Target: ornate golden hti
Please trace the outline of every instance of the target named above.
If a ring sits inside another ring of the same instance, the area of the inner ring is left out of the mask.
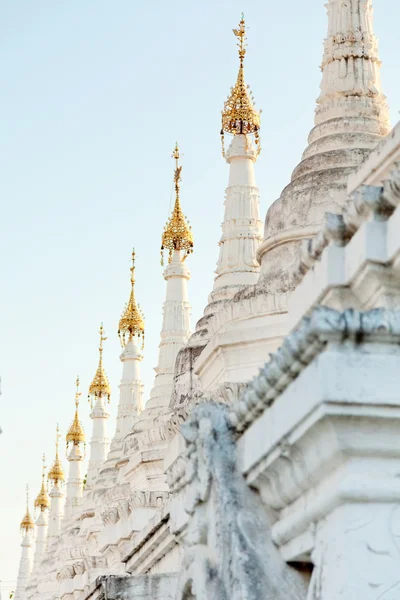
[[[85,443],[85,436],[83,428],[79,420],[79,415],[78,411],[79,401],[81,394],[79,391],[79,375],[76,380],[76,384],[75,405],[76,406],[74,418],[66,436],[67,448],[70,442],[75,446],[79,445],[81,443]]]
[[[45,460],[45,455],[43,454],[42,460],[43,464],[42,471],[42,480],[41,489],[36,499],[34,504],[35,508],[39,508],[41,512],[49,508],[50,504],[45,482],[46,469]]]
[[[260,122],[260,112],[255,109],[255,104],[250,87],[245,85],[244,70],[244,60],[246,53],[246,28],[243,12],[241,20],[237,29],[233,29],[233,33],[238,39],[239,56],[240,64],[236,83],[224,104],[222,115],[222,125],[221,132],[222,150],[223,156],[225,156],[224,143],[224,134],[227,133],[234,135],[239,134],[254,134],[255,140],[259,153],[261,149],[259,136]]]
[[[125,347],[127,342],[131,340],[135,336],[142,341],[142,347],[143,349],[145,332],[144,325],[144,315],[136,301],[135,292],[135,251],[133,248],[132,255],[132,265],[130,269],[131,275],[130,279],[131,285],[131,290],[128,302],[125,306],[119,324],[118,334],[122,347]]]
[[[168,262],[171,262],[174,251],[185,251],[182,260],[185,260],[187,256],[193,252],[194,241],[191,228],[182,211],[179,197],[182,166],[179,166],[179,160],[180,156],[177,142],[172,157],[175,159],[176,165],[174,173],[175,193],[175,202],[173,211],[169,219],[166,224],[162,237],[161,254],[161,265],[164,265],[164,250],[168,251]]]
[[[24,532],[28,533],[29,530],[33,530],[34,528],[34,522],[30,514],[29,509],[29,488],[27,484],[26,489],[26,512],[24,517],[22,521],[21,520],[20,528],[22,532]]]
[[[106,397],[110,401],[111,390],[108,379],[103,366],[103,342],[108,339],[104,335],[104,328],[102,322],[99,331],[100,336],[99,353],[99,362],[97,370],[93,380],[89,388],[89,401],[91,397],[97,398]]]
[[[54,463],[48,474],[48,479],[53,481],[56,485],[59,482],[63,482],[65,479],[64,471],[59,457],[59,443],[60,433],[58,424],[57,423],[56,436],[56,454]]]

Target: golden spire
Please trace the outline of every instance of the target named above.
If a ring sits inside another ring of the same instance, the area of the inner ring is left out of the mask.
[[[43,454],[42,460],[43,464],[42,473],[42,482],[41,489],[36,499],[34,504],[35,508],[40,508],[41,512],[45,512],[43,511],[50,506],[48,494],[46,489],[45,480],[46,469],[45,462],[45,455]]]
[[[22,521],[21,522],[20,527],[21,531],[25,531],[27,534],[29,530],[34,530],[34,522],[30,514],[29,509],[29,488],[27,484],[26,489],[26,512],[24,517]]]
[[[79,391],[79,375],[76,380],[76,385],[75,404],[76,408],[74,418],[66,437],[67,447],[70,442],[75,446],[82,442],[85,442],[85,436],[83,428],[79,420],[78,408],[79,404],[79,399],[81,395]]]
[[[177,142],[172,156],[176,163],[174,175],[175,189],[176,198],[174,208],[170,217],[166,224],[162,237],[161,254],[161,263],[163,266],[163,251],[167,249],[170,263],[174,251],[184,251],[183,261],[192,252],[194,243],[191,228],[186,220],[181,208],[180,199],[179,195],[182,166],[179,166],[179,159],[180,157],[179,150]]]
[[[132,265],[130,269],[131,275],[130,279],[131,285],[131,290],[129,300],[125,306],[119,324],[118,334],[122,347],[125,347],[126,343],[131,340],[133,336],[137,336],[138,338],[142,338],[142,348],[144,344],[144,317],[139,305],[137,304],[135,296],[135,251],[133,248],[132,255]]]
[[[56,454],[54,463],[48,475],[48,479],[54,481],[55,484],[61,481],[62,483],[65,479],[63,468],[61,462],[59,458],[59,440],[60,436],[59,427],[57,423],[56,436]]]
[[[259,141],[260,117],[260,112],[256,110],[254,106],[255,102],[249,87],[245,85],[244,70],[244,60],[246,53],[246,28],[243,12],[237,29],[233,29],[233,33],[238,39],[239,56],[240,64],[236,83],[224,104],[222,115],[222,123],[221,134],[223,153],[225,157],[224,146],[224,132],[235,135],[238,134],[255,134],[255,142],[258,147],[258,153],[260,152]]]
[[[108,379],[103,366],[103,341],[107,340],[107,337],[104,337],[104,333],[103,322],[101,324],[99,332],[100,336],[99,355],[99,362],[97,370],[93,380],[89,388],[89,399],[91,395],[96,398],[107,397],[108,401],[110,401],[111,390]]]

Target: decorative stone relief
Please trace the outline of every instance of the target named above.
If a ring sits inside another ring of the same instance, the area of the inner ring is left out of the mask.
[[[208,600],[212,598],[220,600],[288,600],[304,600],[306,596],[305,584],[300,574],[284,562],[272,541],[268,522],[258,495],[249,489],[236,465],[235,430],[230,420],[228,407],[211,402],[202,404],[194,409],[188,422],[182,426],[182,433],[187,443],[185,472],[180,476],[176,473],[175,490],[185,489],[185,509],[191,517],[184,540],[184,551],[183,562],[176,596],[177,600]]]
[[[241,395],[247,387],[247,383],[237,382],[229,382],[222,384],[218,387],[213,395],[214,400],[219,403],[231,405],[238,401]]]
[[[363,223],[372,215],[377,219],[384,220],[388,219],[400,203],[400,165],[397,165],[389,179],[384,182],[384,186],[380,187],[363,185],[353,194],[344,207],[342,214],[325,213],[325,222],[320,231],[316,236],[303,242],[299,254],[297,262],[294,267],[293,276],[297,283],[302,279],[307,271],[312,268],[316,261],[320,260],[323,251],[328,244],[332,242],[341,246],[346,245]]]
[[[362,598],[366,600],[397,600],[400,593],[400,578],[398,570],[400,555],[399,533],[400,529],[400,504],[372,504],[364,503],[360,505],[345,506],[335,514],[321,521],[317,528],[317,542],[312,557],[315,566],[312,575],[307,600],[346,600],[350,598]]]
[[[134,509],[147,507],[156,508],[165,503],[169,496],[169,492],[139,490],[132,493],[130,491],[128,497],[115,499],[107,506],[102,510],[101,515],[102,521],[104,525],[115,524],[121,520],[127,519]]]
[[[259,375],[249,383],[247,388],[232,409],[230,418],[239,431],[243,431],[273,402],[326,345],[329,342],[349,340],[359,342],[366,337],[378,341],[384,341],[388,343],[397,343],[400,339],[400,312],[382,308],[362,312],[349,308],[342,313],[320,305],[312,312],[310,317],[305,317],[294,331],[286,337],[282,345],[260,371]]]

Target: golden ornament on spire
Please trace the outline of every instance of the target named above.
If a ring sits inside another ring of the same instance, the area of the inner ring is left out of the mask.
[[[93,380],[89,388],[89,399],[91,395],[96,398],[107,397],[108,401],[110,401],[111,390],[108,379],[103,366],[103,341],[107,340],[107,337],[104,337],[104,333],[103,322],[101,324],[99,332],[100,336],[99,355],[99,362],[97,370]]]
[[[139,305],[137,304],[135,296],[135,251],[133,248],[132,255],[132,265],[130,269],[131,275],[130,279],[131,285],[131,290],[129,300],[125,306],[119,323],[118,334],[122,347],[135,336],[142,339],[142,348],[144,345],[144,337],[145,333],[144,326],[144,317]]]
[[[59,440],[60,436],[59,427],[57,423],[56,436],[56,454],[54,463],[48,475],[48,479],[54,481],[55,485],[59,482],[63,482],[65,479],[64,471],[59,457]]]
[[[76,446],[80,444],[85,442],[85,436],[83,428],[79,420],[79,415],[78,411],[79,401],[81,394],[79,391],[79,375],[76,380],[76,385],[75,404],[76,408],[74,418],[72,423],[66,436],[66,440],[67,444],[72,443]]]
[[[50,506],[50,503],[46,487],[45,480],[46,469],[45,462],[45,456],[43,453],[42,463],[43,461],[42,476],[42,480],[41,489],[36,499],[34,504],[35,508],[40,508],[40,512],[44,512],[44,510]]]
[[[21,522],[20,527],[21,531],[25,531],[27,534],[29,530],[34,530],[34,523],[33,519],[30,514],[29,509],[29,488],[27,484],[26,489],[26,513],[22,521]]]
[[[224,104],[224,108],[222,112],[222,122],[221,135],[223,151],[225,157],[224,146],[224,133],[228,133],[233,135],[240,134],[254,134],[259,154],[260,150],[259,142],[260,116],[260,112],[255,109],[255,102],[249,87],[245,84],[244,69],[244,60],[246,53],[246,28],[243,12],[237,29],[233,29],[233,33],[238,39],[239,56],[240,64],[236,83]]]
[[[170,217],[166,224],[162,237],[161,254],[161,264],[164,265],[163,254],[164,250],[168,250],[168,261],[171,262],[172,256],[174,251],[179,251],[183,250],[184,254],[181,260],[185,260],[187,256],[193,252],[194,241],[191,228],[182,211],[179,197],[182,166],[179,166],[179,160],[180,156],[177,142],[172,156],[175,160],[176,164],[174,175],[175,189],[175,196],[176,196],[174,208]]]

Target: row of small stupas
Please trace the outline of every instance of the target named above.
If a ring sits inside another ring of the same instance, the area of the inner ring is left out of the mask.
[[[244,62],[246,51],[244,17],[234,31],[239,47],[239,69],[237,80],[223,108],[221,133],[223,154],[230,168],[215,281],[204,314],[191,335],[187,285],[190,275],[185,259],[193,250],[193,236],[181,209],[179,149],[174,149],[176,203],[162,237],[162,251],[169,253],[164,275],[167,287],[155,381],[148,400],[143,409],[143,385],[140,378],[140,363],[143,358],[144,319],[135,298],[134,261],[131,270],[131,294],[118,328],[123,350],[120,358],[123,365],[115,435],[109,445],[106,429],[109,385],[102,363],[104,331],[100,330],[100,363],[89,393],[93,400],[91,449],[86,484],[83,480],[84,436],[78,414],[79,389],[74,421],[67,435],[69,468],[64,507],[63,474],[58,455],[48,477],[52,483],[50,509],[43,475],[42,490],[37,500],[40,513],[36,523],[36,547],[33,559],[33,523],[28,510],[21,524],[24,534],[16,598],[40,600],[83,598],[99,575],[125,575],[128,556],[135,555],[137,562],[129,568],[132,574],[179,572],[181,557],[176,540],[166,526],[170,490],[164,473],[180,424],[202,396],[232,402],[290,330],[287,301],[297,282],[294,273],[301,245],[319,231],[327,210],[338,211],[346,201],[348,179],[389,131],[387,103],[380,86],[380,64],[376,39],[372,30],[372,0],[345,2],[328,0],[328,34],[324,49],[321,90],[309,144],[287,187],[268,211],[263,238],[254,168],[260,152],[260,117],[244,79]],[[234,137],[225,151],[225,133]],[[151,551],[140,551],[152,539]]]
[[[108,413],[106,407],[111,395],[111,388],[103,364],[103,343],[106,339],[102,323],[100,327],[99,363],[88,394],[91,405],[91,417],[93,425],[87,474],[85,479],[84,472],[84,462],[86,454],[86,436],[79,418],[79,376],[76,381],[75,415],[66,435],[68,458],[70,466],[64,495],[65,474],[59,456],[59,428],[57,424],[55,461],[47,476],[48,483],[53,485],[49,495],[47,489],[45,459],[43,455],[42,486],[33,506],[40,511],[35,524],[29,509],[28,490],[26,513],[19,527],[23,534],[22,553],[15,598],[22,598],[26,592],[33,590],[42,560],[54,548],[57,538],[82,507],[82,498],[85,490],[92,490],[100,470],[108,458],[108,462],[120,454],[117,449],[123,439],[131,430],[143,410],[143,386],[140,376],[140,363],[143,359],[143,353],[145,333],[144,316],[135,296],[135,251],[132,251],[131,281],[130,295],[119,322],[118,334],[123,350],[121,357],[124,366],[120,387],[121,393],[115,434],[110,452],[110,442],[107,430]],[[184,261],[193,251],[194,243],[191,228],[182,211],[180,200],[180,185],[182,168],[179,164],[179,148],[177,143],[172,155],[175,161],[174,183],[175,187],[175,205],[162,235],[161,264],[164,265],[164,253],[167,252],[168,263],[164,276],[167,281],[167,294],[164,306],[164,319],[157,374],[151,397],[153,401],[160,396],[168,396],[171,377],[177,353],[190,336],[190,306],[187,300],[187,281],[190,275]]]

